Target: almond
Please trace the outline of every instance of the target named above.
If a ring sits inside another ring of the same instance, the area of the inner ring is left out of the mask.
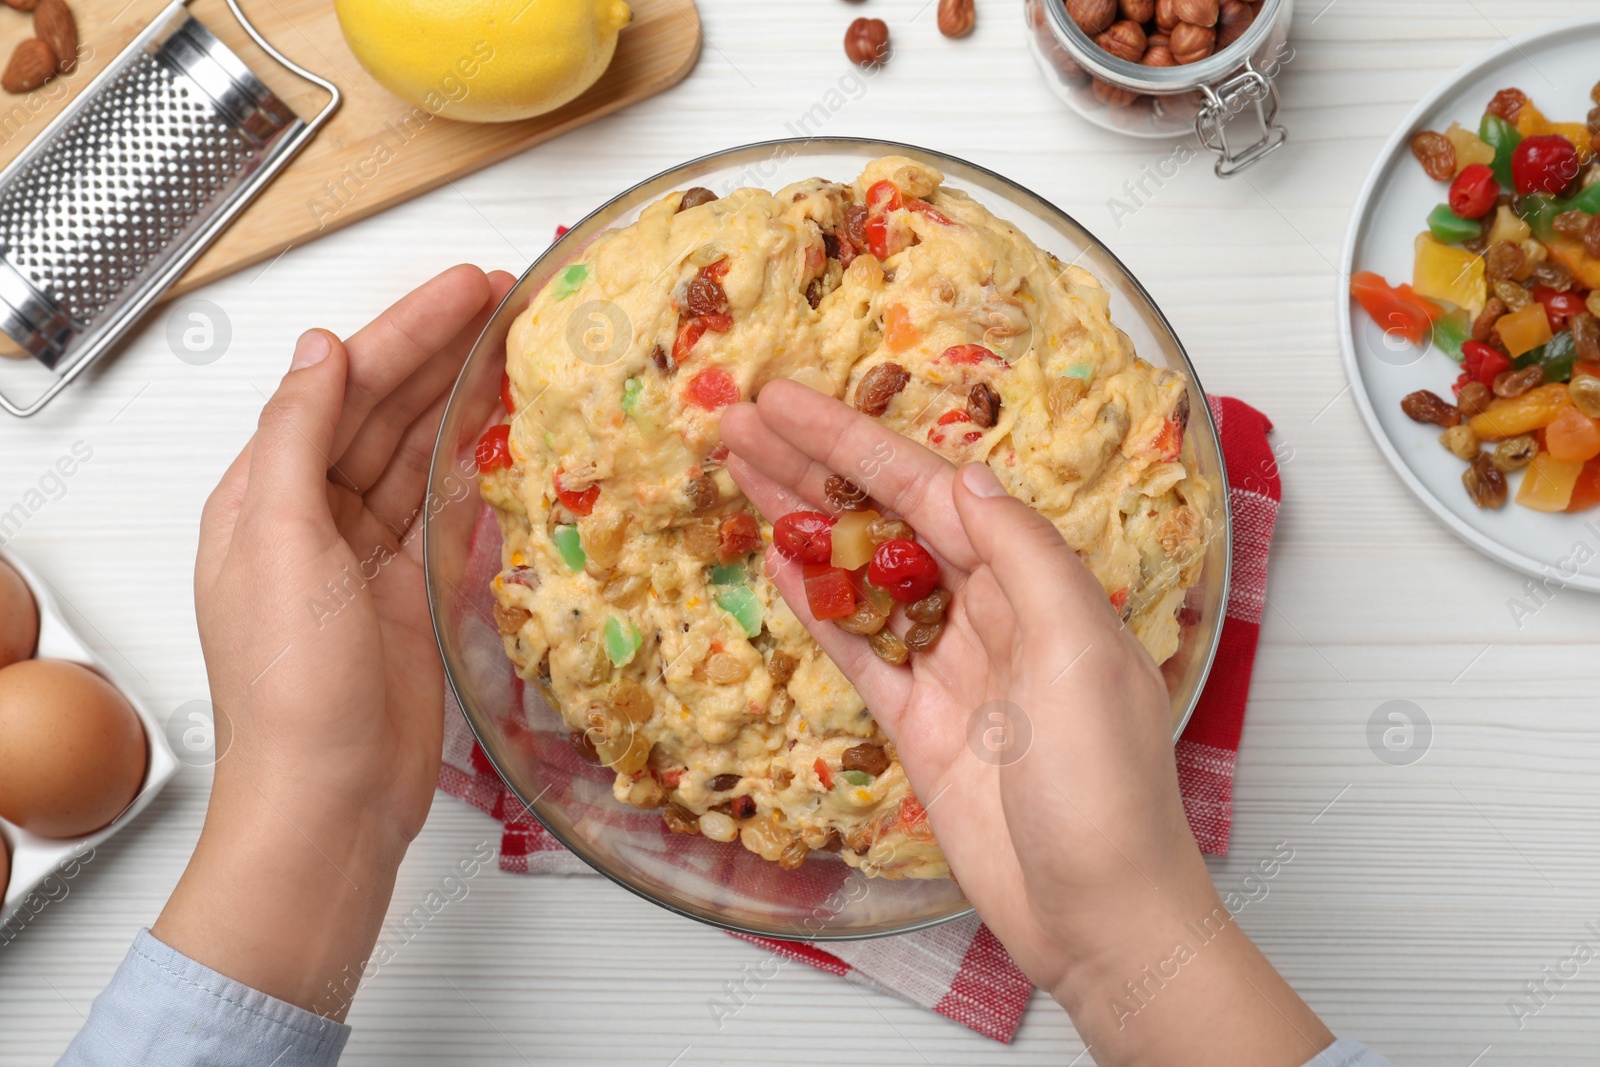
[[[65,0],[37,0],[33,18],[34,30],[37,37],[48,44],[57,59],[57,69],[62,73],[70,73],[77,63],[78,35],[76,20]]]
[[[55,53],[47,43],[37,38],[31,38],[20,43],[13,53],[0,79],[0,87],[12,94],[23,94],[39,88],[55,74],[57,65]]]
[[[17,10],[26,11],[32,11],[36,5],[37,0],[3,0],[7,5]]]

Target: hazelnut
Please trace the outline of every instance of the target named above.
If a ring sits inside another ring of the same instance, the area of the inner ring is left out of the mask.
[[[1170,36],[1165,32],[1159,31],[1147,35],[1147,49],[1157,47],[1170,48]]]
[[[1157,0],[1155,19],[1159,30],[1163,32],[1170,32],[1180,20],[1175,11],[1175,0]]]
[[[1194,25],[1186,22],[1180,22],[1171,33],[1170,46],[1173,57],[1178,64],[1189,64],[1205,59],[1213,53],[1215,44],[1216,32],[1213,28]]]
[[[1141,94],[1116,86],[1097,77],[1093,77],[1091,84],[1091,93],[1097,99],[1113,107],[1129,107],[1144,98]]]
[[[1155,14],[1156,0],[1120,0],[1121,17],[1130,20],[1143,24],[1152,20]]]
[[[1117,0],[1065,0],[1068,13],[1083,32],[1092,38],[1108,29],[1116,19],[1118,7]]]
[[[1217,23],[1216,50],[1221,51],[1240,38],[1252,23],[1255,17],[1255,10],[1242,0],[1222,0]]]
[[[1219,16],[1219,0],[1173,0],[1173,13],[1179,21],[1202,27],[1214,26]]]
[[[1139,24],[1130,20],[1125,20],[1113,24],[1108,30],[1095,37],[1095,42],[1104,50],[1110,54],[1128,62],[1138,63],[1146,50],[1146,35]]]
[[[1164,44],[1148,47],[1140,62],[1144,65],[1155,67],[1169,67],[1178,65],[1169,47]]]
[[[882,19],[856,18],[848,27],[844,42],[845,52],[851,61],[862,67],[875,68],[888,58],[890,52],[888,28]]]

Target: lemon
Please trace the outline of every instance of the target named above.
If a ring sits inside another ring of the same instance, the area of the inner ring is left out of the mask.
[[[574,99],[600,77],[613,57],[619,32],[633,17],[626,0],[336,0],[336,11],[344,36],[361,65],[390,92],[428,112],[470,122],[512,121],[548,112]]]

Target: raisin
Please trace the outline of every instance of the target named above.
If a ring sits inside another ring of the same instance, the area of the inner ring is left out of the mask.
[[[835,511],[855,511],[864,509],[867,499],[866,491],[851,481],[837,474],[828,476],[824,486],[824,492],[828,503]]]
[[[1527,290],[1514,282],[1501,278],[1493,283],[1492,288],[1494,295],[1502,300],[1509,312],[1516,312],[1526,308],[1532,299]]]
[[[797,838],[788,842],[783,848],[777,860],[778,865],[785,870],[796,870],[803,864],[809,853],[810,849],[804,842]]]
[[[525,623],[531,619],[532,613],[521,607],[504,605],[497,602],[493,612],[497,628],[502,635],[511,635],[517,633]]]
[[[661,345],[655,344],[650,353],[650,358],[658,370],[665,375],[671,373],[674,367],[666,352]]]
[[[822,237],[826,259],[838,259],[840,256],[840,245],[838,237],[834,234],[825,232]]]
[[[823,294],[823,287],[822,280],[819,278],[811,281],[808,285],[805,294],[808,305],[814,310],[819,307]]]
[[[767,664],[767,671],[775,685],[783,685],[792,677],[798,666],[798,661],[796,657],[782,650],[774,650]]]
[[[876,744],[862,743],[845,750],[841,760],[841,769],[845,771],[859,771],[875,776],[883,774],[889,767],[891,761],[885,748]]]
[[[1402,399],[1401,406],[1404,413],[1416,422],[1427,424],[1434,424],[1446,428],[1460,423],[1461,417],[1459,410],[1429,390],[1420,390],[1409,394]]]
[[[1590,258],[1600,259],[1600,215],[1595,215],[1590,218],[1584,233],[1584,245],[1586,253]],[[1596,139],[1600,139],[1599,134]]]
[[[756,813],[756,805],[754,799],[747,795],[743,795],[732,798],[730,802],[730,813],[734,819],[747,819],[753,817]]]
[[[1575,239],[1582,239],[1589,222],[1594,217],[1580,210],[1574,209],[1560,213],[1550,222],[1554,230],[1560,235]]]
[[[927,596],[907,606],[905,613],[913,622],[930,624],[943,622],[953,597],[952,593],[947,589],[940,587],[935,589]]]
[[[879,658],[892,665],[904,664],[910,656],[905,642],[886,628],[869,637],[869,646]]]
[[[1522,396],[1544,382],[1544,368],[1540,365],[1534,364],[1519,370],[1510,370],[1499,373],[1495,378],[1493,384],[1493,391],[1496,396],[1511,399]]]
[[[723,773],[715,776],[708,781],[707,786],[712,792],[724,792],[734,789],[741,780],[741,775],[734,773]]]
[[[1528,102],[1528,98],[1522,90],[1513,87],[1501,90],[1495,94],[1486,108],[1486,112],[1497,116],[1510,123],[1515,123],[1521,110]]]
[[[1495,470],[1501,473],[1509,473],[1527,467],[1539,449],[1538,440],[1531,433],[1502,441],[1496,447],[1491,457],[1491,462]]]
[[[698,514],[710,510],[720,502],[720,494],[715,481],[711,476],[702,473],[689,481],[685,489],[692,513]]]
[[[1436,180],[1447,181],[1453,178],[1455,171],[1455,150],[1451,142],[1441,134],[1433,131],[1423,131],[1418,133],[1411,139],[1410,146],[1412,152],[1428,175]]]
[[[1494,395],[1489,387],[1478,381],[1470,381],[1463,385],[1458,395],[1457,406],[1463,417],[1470,418],[1487,410]]]
[[[1526,257],[1520,247],[1508,241],[1497,241],[1486,250],[1485,257],[1485,268],[1488,278],[1492,281],[1511,279],[1521,272],[1526,263]]]
[[[700,206],[720,199],[715,193],[705,187],[692,187],[683,193],[677,210],[681,211]]]
[[[1587,129],[1592,133],[1600,133],[1600,106],[1596,106],[1588,112],[1586,124]]]
[[[1579,361],[1591,363],[1600,362],[1600,320],[1586,310],[1571,317],[1570,326],[1575,346],[1576,357]]]
[[[569,741],[572,747],[582,758],[591,763],[599,764],[601,759],[588,733],[584,731],[572,731],[569,735]]]
[[[1487,235],[1480,233],[1479,235],[1467,239],[1461,242],[1461,246],[1466,250],[1475,254],[1481,254],[1485,251],[1489,244]]]
[[[863,205],[851,205],[845,208],[843,230],[844,235],[856,249],[866,249],[867,241],[864,231],[864,227],[868,217],[868,209]]]
[[[910,651],[920,653],[931,649],[937,642],[942,634],[945,625],[941,622],[934,623],[918,623],[909,628],[904,639],[906,646]]]
[[[869,416],[878,417],[885,413],[893,400],[906,386],[910,376],[904,367],[895,362],[885,362],[870,369],[862,378],[857,390],[856,408]]]
[[[978,382],[972,386],[968,397],[967,412],[973,424],[986,429],[992,427],[997,422],[1002,401],[997,391],[984,382]]]
[[[869,523],[865,531],[869,541],[875,546],[891,540],[915,540],[915,532],[908,522],[881,517]]]
[[[713,279],[697,275],[688,285],[686,296],[686,306],[691,313],[697,316],[702,316],[726,312],[728,305],[727,296],[722,286]]]
[[[1440,443],[1453,454],[1464,460],[1473,460],[1479,453],[1479,439],[1474,431],[1467,425],[1463,424],[1447,428],[1439,437]]]
[[[1473,322],[1471,330],[1471,338],[1482,343],[1488,339],[1491,330],[1499,319],[1507,312],[1506,304],[1497,297],[1490,297],[1482,310]]]
[[[854,611],[849,615],[834,620],[836,625],[846,632],[863,636],[870,636],[881,631],[887,622],[887,616],[878,613],[877,609],[869,601],[858,601]]]
[[[1558,292],[1569,292],[1573,286],[1573,276],[1569,268],[1560,263],[1545,261],[1534,266],[1531,277],[1535,284],[1545,286]]]
[[[1507,485],[1504,475],[1495,467],[1488,453],[1481,453],[1463,474],[1462,482],[1470,498],[1479,509],[1494,510],[1503,506],[1507,498]]]
[[[699,833],[698,818],[687,809],[675,803],[670,803],[662,810],[662,820],[664,824],[671,833],[690,835]]]

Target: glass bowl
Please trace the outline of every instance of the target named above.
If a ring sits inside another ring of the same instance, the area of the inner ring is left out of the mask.
[[[1200,583],[1190,593],[1179,652],[1163,667],[1172,697],[1175,737],[1192,712],[1215,653],[1227,600],[1230,534],[1226,481],[1213,419],[1181,344],[1147,293],[1106,248],[1069,216],[1033,193],[981,167],[921,148],[866,139],[766,141],[706,156],[652,177],[606,203],[557,240],[524,274],[485,327],[456,384],[443,417],[432,465],[424,548],[427,583],[434,625],[452,691],[490,762],[534,817],[577,856],[620,885],[672,911],[736,932],[807,941],[850,940],[909,932],[963,916],[971,909],[954,882],[869,878],[826,853],[818,852],[797,870],[789,872],[734,843],[667,833],[657,812],[629,808],[611,797],[612,772],[582,760],[568,742],[569,729],[556,711],[515,677],[493,620],[489,579],[500,569],[500,532],[477,492],[473,454],[478,436],[498,415],[506,333],[512,322],[550,277],[602,231],[634,222],[643,206],[674,190],[704,185],[721,195],[741,186],[777,187],[815,175],[851,181],[873,157],[899,153],[943,170],[949,186],[964,191],[1058,257],[1091,270],[1111,292],[1112,317],[1147,361],[1185,372],[1194,389],[1189,432],[1201,472],[1214,486],[1213,536]]]

